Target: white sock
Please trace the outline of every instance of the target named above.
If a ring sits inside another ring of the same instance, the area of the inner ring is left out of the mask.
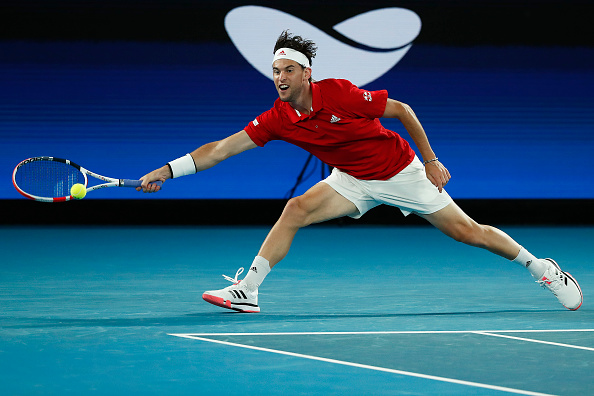
[[[260,256],[256,256],[247,274],[243,280],[247,284],[248,288],[253,290],[258,288],[271,270],[268,260]]]
[[[522,247],[517,257],[513,261],[527,268],[532,275],[535,279],[540,279],[543,275],[547,267],[546,263],[532,255],[532,254]]]

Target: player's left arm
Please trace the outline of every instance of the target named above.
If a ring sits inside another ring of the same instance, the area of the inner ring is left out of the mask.
[[[400,120],[417,147],[426,165],[425,168],[428,179],[441,191],[451,178],[450,174],[443,164],[436,159],[437,157],[430,144],[424,129],[411,107],[404,103],[388,98],[383,116],[386,118],[396,118]]]

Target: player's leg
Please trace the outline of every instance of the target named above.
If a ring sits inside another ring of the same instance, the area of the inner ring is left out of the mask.
[[[571,275],[562,271],[557,263],[551,259],[538,259],[528,252],[507,234],[492,226],[479,224],[462,211],[455,203],[451,202],[448,206],[434,213],[420,215],[447,235],[458,241],[469,245],[483,248],[508,259],[519,263],[527,268],[538,283],[552,292],[565,307],[571,310],[577,310],[582,304],[583,296],[578,283]]]
[[[510,260],[514,260],[518,255],[521,249],[520,245],[508,235],[502,231],[492,226],[479,224],[467,215],[455,202],[451,202],[448,206],[432,214],[419,214],[445,234],[460,242],[470,245],[483,248]]]
[[[351,202],[338,193],[325,182],[320,182],[303,194],[288,201],[280,217],[269,233],[259,251],[258,255],[267,259],[271,268],[284,258],[288,252],[291,244],[296,233],[299,229],[311,224],[318,223],[352,214],[357,212],[357,207]]]
[[[236,278],[244,269],[239,270],[234,279],[226,278],[233,281],[233,285],[220,290],[207,291],[203,295],[204,300],[215,305],[242,312],[259,312],[258,299],[258,288],[273,266],[286,256],[296,233],[299,229],[313,223],[317,223],[351,214],[358,213],[357,207],[351,202],[338,193],[325,182],[319,182],[304,194],[288,201],[279,219],[270,231],[244,279],[240,281]]]

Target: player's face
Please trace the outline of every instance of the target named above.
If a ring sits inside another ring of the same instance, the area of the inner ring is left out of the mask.
[[[285,59],[278,59],[273,64],[273,79],[280,99],[285,102],[294,102],[298,101],[306,90],[309,77],[311,76],[311,69],[303,67],[294,61]]]

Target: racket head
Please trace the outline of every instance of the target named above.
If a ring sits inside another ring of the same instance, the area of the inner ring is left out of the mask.
[[[44,202],[59,202],[71,200],[70,190],[73,185],[77,183],[83,184],[86,188],[88,183],[86,174],[80,172],[80,166],[68,160],[59,158],[41,156],[43,157],[32,157],[20,162],[14,169],[12,179],[14,187],[19,193],[27,198],[37,201]]]

